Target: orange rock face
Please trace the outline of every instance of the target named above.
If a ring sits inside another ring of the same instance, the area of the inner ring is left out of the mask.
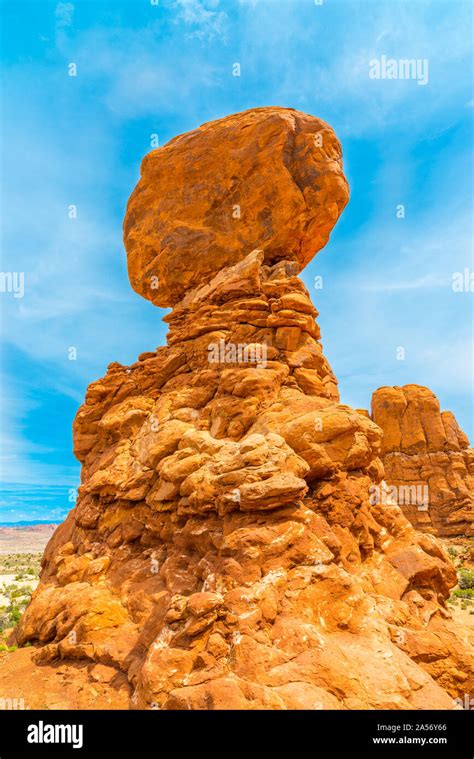
[[[263,249],[265,263],[272,264],[280,260],[294,260],[298,272],[328,240],[331,231],[348,200],[348,186],[342,171],[342,153],[340,144],[330,126],[315,117],[290,109],[273,107],[256,109],[233,115],[204,125],[194,131],[177,137],[164,146],[149,153],[142,162],[141,178],[129,201],[124,226],[124,234],[131,285],[138,293],[160,306],[175,305],[187,290],[207,282],[222,269],[243,259],[255,248]]]
[[[384,431],[381,453],[385,471],[385,479],[406,515],[415,527],[445,537],[474,535],[474,452],[451,412],[441,412],[437,398],[428,388],[416,385],[409,385],[402,387],[381,387],[372,396],[372,418]]]
[[[91,385],[74,423],[75,452],[83,466],[78,503],[46,549],[42,579],[16,631],[18,643],[34,642],[36,660],[51,666],[59,659],[109,667],[126,676],[131,689],[130,708],[195,709],[300,709],[453,708],[453,697],[473,691],[468,635],[454,624],[445,602],[457,577],[437,538],[416,532],[397,505],[371,502],[371,488],[383,480],[383,467],[379,457],[383,431],[367,416],[339,403],[336,379],[322,351],[314,306],[296,273],[325,240],[347,198],[338,144],[331,130],[316,119],[281,109],[260,109],[217,122],[177,139],[148,158],[127,212],[126,233],[132,284],[148,298],[147,277],[158,264],[161,288],[155,302],[173,303],[167,346],[142,355],[132,367],[111,364],[105,377]],[[239,233],[217,203],[222,196],[246,207]],[[317,153],[312,139],[317,126],[323,131],[322,153]],[[195,236],[176,233],[177,225],[200,232]]]

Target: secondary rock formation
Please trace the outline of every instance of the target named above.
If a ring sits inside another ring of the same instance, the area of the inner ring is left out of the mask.
[[[393,489],[392,493],[408,518],[416,528],[445,537],[474,535],[474,450],[470,448],[468,439],[459,427],[453,414],[448,411],[441,412],[437,398],[428,388],[416,385],[407,385],[403,387],[381,387],[372,396],[372,419],[384,431],[381,452],[387,484]]]
[[[453,697],[474,691],[467,636],[452,622],[445,601],[457,577],[437,538],[416,532],[396,505],[371,503],[370,488],[383,478],[380,428],[366,416],[339,403],[336,378],[323,354],[315,309],[297,273],[325,242],[348,198],[339,143],[328,124],[290,109],[262,108],[226,118],[178,138],[145,158],[141,179],[130,200],[124,227],[133,288],[159,305],[170,305],[168,345],[144,354],[129,368],[112,362],[105,377],[91,385],[74,423],[75,453],[84,466],[77,505],[57,531],[46,550],[41,582],[17,629],[18,643],[34,642],[38,663],[62,658],[111,666],[126,675],[131,685],[131,708],[194,709],[263,709],[453,708]]]

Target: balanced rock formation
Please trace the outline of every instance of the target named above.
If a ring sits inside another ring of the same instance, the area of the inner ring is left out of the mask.
[[[474,535],[474,449],[469,448],[469,440],[459,427],[453,414],[448,411],[441,412],[439,403],[433,392],[424,386],[407,385],[403,387],[381,387],[372,396],[372,419],[384,432],[381,451],[385,472],[385,479],[390,488],[389,496],[395,498],[412,524],[419,529],[445,537]]]
[[[323,121],[291,109],[263,108],[240,113],[205,125],[192,132],[176,137],[163,147],[148,154],[142,162],[140,180],[129,201],[124,226],[130,281],[136,292],[160,306],[174,306],[191,289],[209,282],[211,277],[257,248],[263,250],[265,263],[270,265],[282,260],[292,260],[297,267],[294,273],[302,269],[327,242],[331,231],[348,200],[348,186],[342,170],[342,153],[340,144],[331,128]]]
[[[322,351],[315,309],[297,273],[325,242],[348,198],[340,146],[329,125],[290,109],[264,108],[229,117],[177,138],[145,158],[142,177],[130,201],[124,226],[132,287],[158,304],[170,304],[168,346],[141,355],[131,367],[112,362],[105,377],[91,385],[74,423],[75,452],[83,466],[77,506],[55,533],[45,553],[41,581],[17,629],[18,643],[33,642],[37,663],[63,659],[110,667],[129,678],[132,708],[189,709],[261,709],[453,708],[453,697],[474,691],[468,635],[454,625],[445,602],[457,577],[437,538],[416,532],[397,505],[371,503],[370,488],[382,480],[381,429],[366,416],[338,402],[337,381]]]

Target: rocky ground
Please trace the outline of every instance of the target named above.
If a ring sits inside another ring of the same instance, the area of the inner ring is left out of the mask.
[[[30,600],[32,593],[38,584],[43,550],[57,525],[39,526],[15,528],[0,528],[0,650],[5,647],[9,628],[17,624],[26,606]]]
[[[39,666],[34,663],[35,647],[25,647],[9,653],[0,653],[0,709],[35,709],[42,710],[65,709],[128,709],[130,690],[126,676],[109,667],[99,664],[88,664],[84,662],[56,662]]]
[[[38,583],[43,551],[57,525],[36,525],[31,527],[11,528],[0,528],[0,684],[0,709],[89,709],[128,708],[129,688],[126,678],[118,676],[116,670],[103,665],[71,664],[58,662],[40,667],[35,666],[33,659],[35,648],[31,644],[21,648],[11,642],[17,624]]]

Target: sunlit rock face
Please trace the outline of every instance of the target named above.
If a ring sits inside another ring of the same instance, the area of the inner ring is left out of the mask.
[[[74,449],[83,469],[77,505],[54,535],[46,551],[41,582],[19,626],[18,641],[35,643],[37,662],[63,658],[113,667],[129,680],[131,708],[196,709],[265,709],[452,708],[452,698],[472,688],[467,635],[453,624],[444,602],[457,578],[437,538],[416,532],[396,504],[372,502],[371,489],[382,482],[382,430],[366,415],[339,403],[336,379],[322,351],[316,311],[297,273],[325,243],[348,197],[339,144],[331,128],[316,118],[287,109],[267,108],[230,116],[177,138],[145,159],[140,181],[129,202],[124,229],[132,287],[157,304],[170,305],[168,345],[141,355],[131,367],[110,363],[106,376],[91,385],[74,423]],[[234,206],[240,207],[240,218],[231,217]],[[157,290],[150,288],[157,272]]]
[[[142,162],[141,178],[129,201],[124,226],[124,235],[131,285],[138,293],[160,306],[175,305],[188,290],[205,283],[229,265],[242,260],[254,249],[262,249],[266,263],[271,265],[281,260],[293,260],[299,272],[327,242],[331,231],[348,200],[348,185],[342,171],[342,153],[340,144],[330,126],[315,117],[290,109],[272,107],[249,110],[204,125],[192,132],[176,137],[166,145],[149,153]]]
[[[460,536],[472,536],[474,532],[474,450],[470,448],[468,439],[459,427],[453,414],[448,411],[441,412],[438,400],[432,391],[419,385],[407,385],[403,387],[381,387],[372,396],[372,418],[384,431],[381,454],[385,470],[385,478],[406,515],[415,527],[445,537]]]

